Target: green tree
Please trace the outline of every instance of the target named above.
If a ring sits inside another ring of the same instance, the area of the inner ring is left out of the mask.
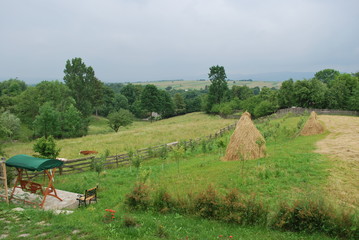
[[[51,135],[47,137],[42,137],[38,139],[37,140],[33,146],[33,151],[39,153],[38,157],[45,158],[56,159],[59,154],[61,149],[56,147],[56,143],[53,137]]]
[[[286,108],[290,107],[295,106],[294,88],[294,84],[293,79],[288,79],[290,80],[283,81],[278,93],[278,99],[279,107],[282,108]]]
[[[22,93],[22,92],[26,90],[27,86],[25,82],[21,80],[15,79],[11,79],[7,80],[0,82],[0,96],[5,95],[13,97],[18,95]]]
[[[251,89],[247,86],[234,86],[236,85],[232,86],[232,93],[233,97],[237,97],[239,100],[243,100],[247,99],[252,96],[254,95],[253,90]]]
[[[28,125],[32,124],[35,119],[35,117],[39,114],[39,110],[42,105],[47,102],[51,102],[51,106],[59,112],[63,112],[67,109],[70,104],[75,104],[75,102],[71,95],[70,89],[64,84],[57,81],[43,81],[34,87],[29,87],[17,97],[17,104],[15,108],[16,115],[20,118],[22,122],[28,124]]]
[[[353,94],[349,97],[348,102],[348,109],[354,111],[359,111],[359,85],[357,88],[353,90]]]
[[[115,132],[119,132],[118,131],[121,126],[125,126],[130,125],[133,121],[133,114],[129,111],[125,109],[120,109],[119,111],[115,112],[113,112],[108,115],[109,125]]]
[[[263,100],[265,101],[262,101],[254,108],[253,113],[254,117],[256,118],[268,115],[273,113],[278,109],[276,105],[271,102],[267,100]]]
[[[11,139],[12,139],[18,135],[20,131],[20,126],[21,124],[20,119],[13,114],[8,111],[4,111],[0,116],[0,125],[2,129],[3,135]]]
[[[295,105],[300,107],[311,108],[325,108],[327,103],[326,102],[326,93],[328,89],[327,89],[326,85],[317,79],[314,78],[310,80],[306,80],[296,81],[294,84],[294,95],[296,104]]]
[[[320,71],[316,73],[315,74],[315,78],[322,82],[326,84],[330,84],[333,81],[338,77],[339,77],[340,73],[339,71],[332,69],[325,69]]]
[[[175,113],[175,105],[173,101],[173,100],[169,94],[169,93],[164,90],[159,90],[159,106],[158,113],[162,116],[160,117],[165,118],[173,116]]]
[[[60,131],[61,137],[67,138],[72,137],[78,137],[86,135],[87,132],[86,125],[82,117],[81,113],[77,110],[75,106],[71,104],[64,112],[60,113],[60,119],[61,133]]]
[[[351,104],[353,103],[349,103],[350,98],[353,99],[352,95],[353,96],[357,89],[359,84],[358,78],[355,77],[349,74],[340,74],[336,79],[331,82],[330,87],[328,91],[327,97],[327,101],[329,106],[329,108],[336,109],[349,109]]]
[[[74,99],[76,103],[76,108],[84,115],[82,116],[88,117],[93,111],[94,106],[99,105],[101,99],[97,99],[97,96],[102,95],[101,92],[103,89],[102,85],[99,80],[95,76],[95,72],[91,66],[88,67],[83,63],[81,58],[73,58],[71,61],[67,60],[64,72],[65,73],[64,80],[65,83],[69,88]],[[100,93],[96,92],[99,91]]]
[[[40,115],[36,116],[34,123],[33,121],[34,131],[36,136],[43,136],[46,138],[51,135],[56,136],[60,136],[61,132],[60,123],[59,118],[60,114],[57,110],[52,107],[52,103],[48,102],[47,102],[40,107],[39,114]]]
[[[16,79],[10,79],[0,83],[0,106],[1,106],[6,109],[4,110],[9,110],[13,111],[17,102],[17,98],[22,92],[26,90],[27,86],[23,81]]]
[[[142,90],[142,86],[136,86],[132,84],[127,84],[120,90],[121,94],[125,96],[128,100],[128,104],[131,105],[133,105],[135,101],[140,99],[140,97]]]
[[[160,97],[160,92],[155,85],[146,85],[143,90],[141,96],[141,101],[142,109],[146,111],[149,116],[152,112],[156,112],[159,113],[160,111],[161,100]]]
[[[115,94],[113,102],[113,105],[114,111],[117,111],[122,108],[123,109],[129,109],[129,105],[128,100],[125,95],[119,94]]]
[[[219,104],[227,100],[226,98],[228,95],[228,90],[229,92],[228,85],[226,79],[226,75],[225,70],[223,66],[220,66],[216,65],[218,66],[213,66],[210,68],[210,72],[208,75],[211,82],[211,84],[209,87],[208,99],[207,100],[206,112],[210,112],[214,104]]]
[[[256,95],[242,101],[241,100],[240,107],[243,111],[247,111],[253,115],[254,115],[254,111],[255,107],[259,105],[263,100],[261,99],[259,95]]]
[[[184,114],[186,111],[186,105],[183,97],[180,93],[176,93],[173,98],[174,99],[175,109],[177,115],[180,114]]]

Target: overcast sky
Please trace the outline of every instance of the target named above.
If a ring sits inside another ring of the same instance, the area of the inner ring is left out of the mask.
[[[333,68],[343,72],[359,72],[359,0],[157,0],[0,0],[0,81],[16,77],[29,83],[45,80],[62,80],[66,60],[76,57],[81,57],[87,66],[92,66],[98,78],[104,82],[144,81],[167,79],[193,79],[206,78],[212,65],[223,65],[229,78],[235,78],[240,74],[256,74],[274,72],[315,72],[327,68]]]

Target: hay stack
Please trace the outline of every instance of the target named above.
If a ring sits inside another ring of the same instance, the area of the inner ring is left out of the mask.
[[[222,159],[225,161],[229,161],[244,160],[255,159],[260,158],[265,156],[265,151],[266,147],[264,138],[252,122],[250,113],[246,112],[242,114],[242,115],[236,126],[235,130],[231,137],[230,142],[227,147],[225,157]]]
[[[304,136],[314,135],[319,134],[324,132],[324,128],[321,124],[317,119],[317,114],[313,111],[312,111],[310,116],[306,123],[305,124],[300,134]]]

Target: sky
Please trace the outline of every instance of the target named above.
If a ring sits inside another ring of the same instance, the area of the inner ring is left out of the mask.
[[[121,82],[167,80],[179,79],[192,80],[207,78],[210,66],[219,65],[224,67],[228,78],[235,79],[255,74],[264,78],[266,73],[301,73],[315,72],[328,68],[350,73],[359,71],[359,0],[353,0],[30,0],[0,0],[0,81],[15,78],[31,83],[47,80],[62,80],[64,75],[63,71],[67,60],[77,57],[81,58],[87,66],[92,66],[97,77],[104,82]]]

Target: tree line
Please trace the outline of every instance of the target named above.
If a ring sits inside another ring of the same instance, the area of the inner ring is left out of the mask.
[[[350,110],[359,110],[359,72],[350,74],[346,73],[342,73],[333,69],[325,69],[315,73],[314,77],[310,79],[296,80],[291,79],[284,81],[279,89],[264,87],[260,89],[255,87],[251,89],[246,86],[233,86],[231,90],[228,88],[225,71],[223,66],[214,66],[210,68],[209,78],[211,82],[209,92],[205,98],[204,109],[207,113],[217,113],[225,115],[231,114],[236,110],[249,111],[255,118],[267,115],[275,112],[279,109],[291,107],[316,108]]]
[[[359,73],[351,74],[341,73],[332,69],[326,69],[316,73],[313,79],[295,80],[291,79],[284,81],[279,89],[264,87],[250,88],[246,86],[234,86],[229,89],[224,66],[211,66],[208,75],[211,85],[202,90],[177,90],[167,87],[164,91],[150,84],[144,86],[140,85],[117,83],[104,83],[96,77],[94,69],[83,62],[81,58],[75,58],[66,61],[64,72],[63,82],[57,81],[43,81],[34,86],[28,86],[24,81],[17,79],[11,79],[0,82],[0,140],[19,139],[26,128],[32,138],[53,136],[57,138],[66,138],[83,136],[87,134],[90,116],[94,114],[108,118],[110,127],[117,132],[120,127],[131,123],[134,118],[155,120],[192,112],[203,111],[207,113],[227,115],[237,111],[249,111],[255,118],[275,112],[280,108],[285,108],[294,106],[312,108],[325,108],[351,110],[359,110]]]

